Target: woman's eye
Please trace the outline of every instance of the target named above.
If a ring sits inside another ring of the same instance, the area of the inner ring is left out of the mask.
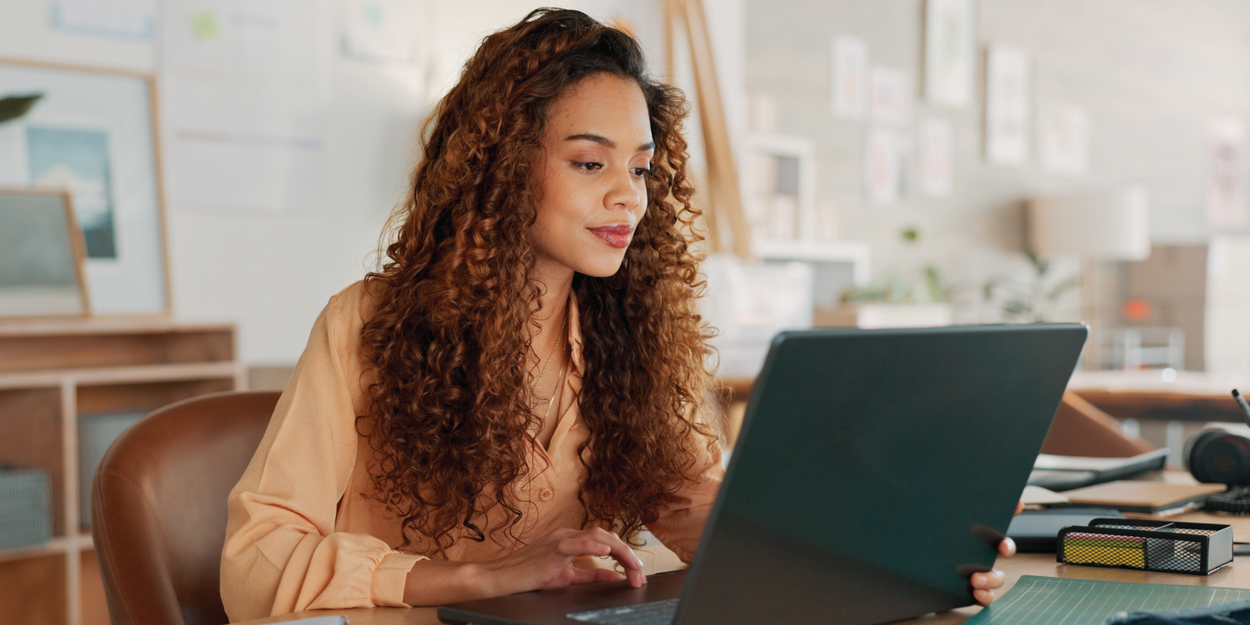
[[[652,170],[648,167],[639,167],[632,170],[634,174],[639,177],[644,177],[648,176],[652,174]]]
[[[586,171],[593,171],[599,169],[603,167],[602,163],[592,162],[578,162],[574,161],[573,164],[575,167]]]

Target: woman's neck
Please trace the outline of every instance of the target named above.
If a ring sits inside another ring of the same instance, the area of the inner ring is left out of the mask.
[[[550,341],[540,341],[541,337],[557,331],[563,320],[572,286],[574,275],[573,271],[554,262],[540,259],[535,269],[535,279],[541,286],[540,306],[534,317],[541,327],[539,336],[534,337],[534,345],[545,345]]]
[[[574,272],[553,262],[543,262],[541,258],[535,270],[535,279],[541,285],[540,306],[532,318],[538,325],[537,332],[530,337],[531,354],[536,366],[541,367],[540,359],[545,359],[556,343],[563,340],[562,331],[566,329],[568,300],[571,292]]]

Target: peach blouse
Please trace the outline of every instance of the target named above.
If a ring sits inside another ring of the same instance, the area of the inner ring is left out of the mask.
[[[370,496],[373,482],[368,470],[373,451],[367,438],[358,434],[356,416],[369,413],[368,380],[359,354],[359,338],[364,322],[372,316],[372,299],[361,281],[334,296],[315,322],[306,348],[278,403],[263,440],[228,501],[229,520],[222,558],[221,592],[225,609],[232,622],[306,610],[402,605],[407,572],[425,555],[395,549],[403,542],[399,521]],[[563,387],[557,424],[548,447],[532,445],[531,473],[519,483],[518,495],[526,509],[517,536],[526,543],[558,528],[579,527],[583,508],[576,496],[586,474],[575,449],[588,437],[576,402],[584,369],[582,336],[576,302],[569,299],[568,343],[573,365]],[[705,471],[668,500],[659,520],[648,528],[663,544],[689,563],[722,478],[718,462],[708,457]],[[460,561],[496,559],[521,545],[472,540],[462,532],[447,552],[449,559]]]

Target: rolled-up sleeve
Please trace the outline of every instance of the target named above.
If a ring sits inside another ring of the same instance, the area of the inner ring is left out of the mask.
[[[232,622],[304,610],[406,605],[402,602],[406,576],[420,556],[398,553],[378,537],[334,532],[338,504],[349,484],[357,450],[356,412],[352,400],[353,389],[358,388],[360,367],[354,361],[361,322],[356,308],[345,292],[332,299],[315,323],[306,349],[280,399],[261,444],[228,501],[229,518],[221,565],[221,589],[223,604]]]
[[[693,558],[722,482],[724,473],[718,454],[703,454],[701,464],[704,468],[695,479],[686,481],[680,489],[666,498],[665,505],[658,511],[659,519],[648,525],[648,530],[685,563],[689,564]]]

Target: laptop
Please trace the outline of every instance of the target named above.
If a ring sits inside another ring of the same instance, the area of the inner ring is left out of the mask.
[[[1088,329],[1073,323],[885,330],[832,329],[784,332],[775,336],[749,401],[740,437],[692,565],[687,571],[652,575],[641,589],[622,581],[513,595],[440,606],[437,616],[445,622],[508,625],[655,623],[659,624],[882,623],[974,604],[967,576],[990,569],[1085,340]]]

